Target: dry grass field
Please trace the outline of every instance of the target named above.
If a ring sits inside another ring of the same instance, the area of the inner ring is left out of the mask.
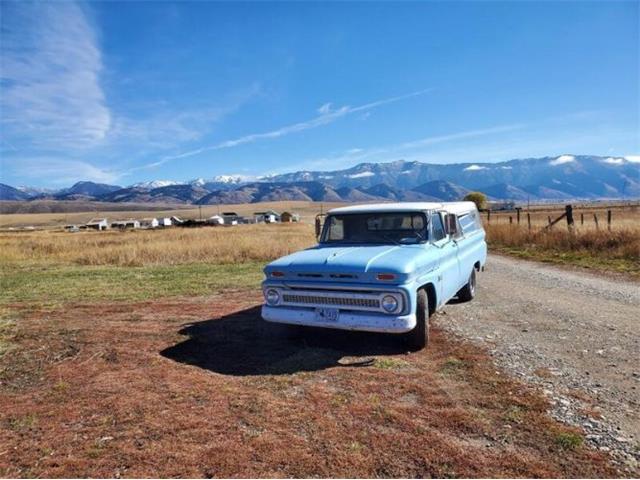
[[[590,230],[607,230],[607,211],[611,210],[611,230],[636,228],[640,227],[640,204],[636,202],[606,204],[601,202],[580,204],[573,204],[573,213],[576,229],[581,231]],[[565,211],[565,205],[534,205],[529,209],[523,207],[520,217],[520,226],[527,226],[527,213],[530,217],[532,229],[539,229],[548,225],[548,218],[555,219]],[[487,212],[482,215],[485,226],[490,225],[510,225],[510,216],[512,224],[517,224],[517,215],[515,211],[492,211],[488,222]],[[563,220],[553,227],[554,230],[566,229],[566,222]],[[597,217],[597,225],[593,216]]]
[[[554,263],[572,265],[603,271],[628,274],[635,278],[640,278],[640,206],[636,205],[614,206],[615,207],[585,205],[574,207],[574,228],[570,231],[564,218],[551,228],[547,228],[549,216],[552,220],[564,213],[564,207],[538,207],[530,212],[522,211],[519,225],[515,212],[492,212],[489,221],[487,214],[483,214],[483,221],[490,249],[524,258]],[[611,226],[607,225],[607,210],[611,210]],[[528,225],[527,212],[531,220],[531,229]],[[594,214],[598,219],[598,225],[594,220]]]
[[[547,414],[548,402],[542,395],[498,371],[484,351],[435,329],[430,349],[409,355],[395,337],[338,332],[314,332],[298,339],[259,318],[261,268],[271,259],[314,243],[313,227],[307,223],[282,225],[246,225],[230,228],[170,229],[153,231],[68,233],[54,230],[0,233],[0,476],[32,477],[247,476],[347,476],[608,477],[618,475],[604,454],[584,446],[581,432],[552,420]],[[373,358],[366,368],[353,361]]]
[[[120,231],[114,230],[102,232],[86,231],[71,234],[60,230],[13,233],[0,233],[0,263],[8,265],[32,263],[40,264],[138,266],[189,264],[187,263],[228,264],[270,260],[310,246],[315,240],[314,227],[308,223],[269,225],[263,224],[243,225],[231,227],[176,228],[153,230]]]
[[[313,244],[314,238],[311,225],[316,214],[338,205],[307,202],[276,202],[260,204],[223,206],[221,211],[234,211],[242,215],[250,215],[257,210],[298,211],[302,216],[302,225],[256,225],[227,229],[173,229],[161,231],[83,232],[72,235],[61,231],[60,226],[66,223],[83,223],[95,214],[89,212],[70,214],[20,214],[0,216],[0,225],[6,228],[30,225],[43,227],[43,231],[4,232],[0,234],[0,262],[9,264],[24,262],[53,262],[66,265],[156,266],[199,263],[222,264],[268,260]],[[581,204],[574,207],[575,228],[569,233],[564,219],[547,231],[548,217],[555,219],[564,212],[564,205],[539,205],[521,212],[519,225],[515,211],[492,212],[489,220],[487,213],[481,214],[491,250],[521,257],[562,264],[569,264],[604,271],[619,272],[640,278],[640,206],[627,204],[608,205],[598,204]],[[161,211],[100,212],[111,219],[177,214],[183,218],[199,218],[200,209],[187,209]],[[207,217],[217,213],[218,206],[202,207],[202,216]],[[607,224],[607,210],[611,210],[611,229]],[[594,214],[598,219],[598,226],[594,220]]]
[[[4,214],[0,215],[0,229],[30,226],[41,228],[50,228],[61,227],[67,224],[83,224],[95,217],[107,218],[111,221],[132,218],[138,219],[150,217],[168,217],[175,215],[183,219],[190,219],[207,218],[221,212],[235,212],[241,215],[251,217],[254,212],[272,209],[279,212],[289,211],[299,213],[302,221],[310,223],[322,209],[326,210],[344,205],[340,203],[321,203],[300,201],[291,201],[289,202],[268,202],[251,204],[229,205],[205,205],[201,207],[180,205],[161,209],[143,209],[139,206],[130,210],[122,210],[122,204],[102,204],[99,210],[75,212],[45,213],[26,213]],[[113,210],[109,210],[109,206],[113,206]]]

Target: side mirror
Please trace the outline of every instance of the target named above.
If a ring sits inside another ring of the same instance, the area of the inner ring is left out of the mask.
[[[319,240],[321,235],[324,222],[325,218],[326,218],[326,214],[317,214],[315,218],[315,229],[316,239]]]
[[[445,230],[448,235],[455,237],[458,235],[458,227],[456,215],[452,214],[445,214]]]

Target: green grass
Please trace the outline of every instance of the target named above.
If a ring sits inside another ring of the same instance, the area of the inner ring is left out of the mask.
[[[386,369],[392,369],[390,370],[406,368],[410,364],[404,360],[386,357],[384,358],[376,358],[374,364],[375,368]]]
[[[445,374],[460,374],[465,372],[468,366],[465,361],[454,357],[449,357],[443,364],[441,368],[441,372]]]
[[[567,432],[562,432],[555,435],[555,443],[563,449],[573,449],[578,447],[583,444],[583,437],[575,433]]]
[[[21,432],[32,429],[36,424],[38,419],[35,414],[31,413],[25,415],[16,417],[9,418],[8,422],[7,422],[10,429],[16,431]]]
[[[216,265],[208,264],[188,264],[173,266],[128,267],[106,266],[3,266],[0,272],[0,305],[15,303],[49,303],[107,301],[137,301],[158,298],[205,295],[231,289],[245,288],[258,289],[262,276],[262,262]]]
[[[13,332],[15,324],[11,319],[7,318],[3,318],[3,313],[0,312],[0,359],[5,354],[11,349],[12,344],[11,340],[13,336]]]

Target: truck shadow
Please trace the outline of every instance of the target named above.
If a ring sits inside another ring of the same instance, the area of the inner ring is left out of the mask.
[[[402,354],[407,351],[400,337],[393,335],[303,327],[294,332],[289,326],[269,323],[261,320],[259,307],[253,307],[215,319],[210,319],[186,325],[178,332],[189,338],[160,352],[162,356],[178,362],[195,366],[221,374],[242,376],[247,375],[271,375],[290,374],[302,371],[314,371],[342,365],[344,357],[364,357],[374,355]],[[357,361],[350,364],[358,366]]]

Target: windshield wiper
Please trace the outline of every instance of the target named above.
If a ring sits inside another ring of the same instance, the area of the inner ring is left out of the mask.
[[[401,245],[403,244],[399,241],[389,236],[384,234],[380,234],[380,238],[381,237],[386,240],[395,244],[396,245]]]
[[[420,241],[424,241],[425,239],[425,237],[417,230],[413,231],[413,232]]]

